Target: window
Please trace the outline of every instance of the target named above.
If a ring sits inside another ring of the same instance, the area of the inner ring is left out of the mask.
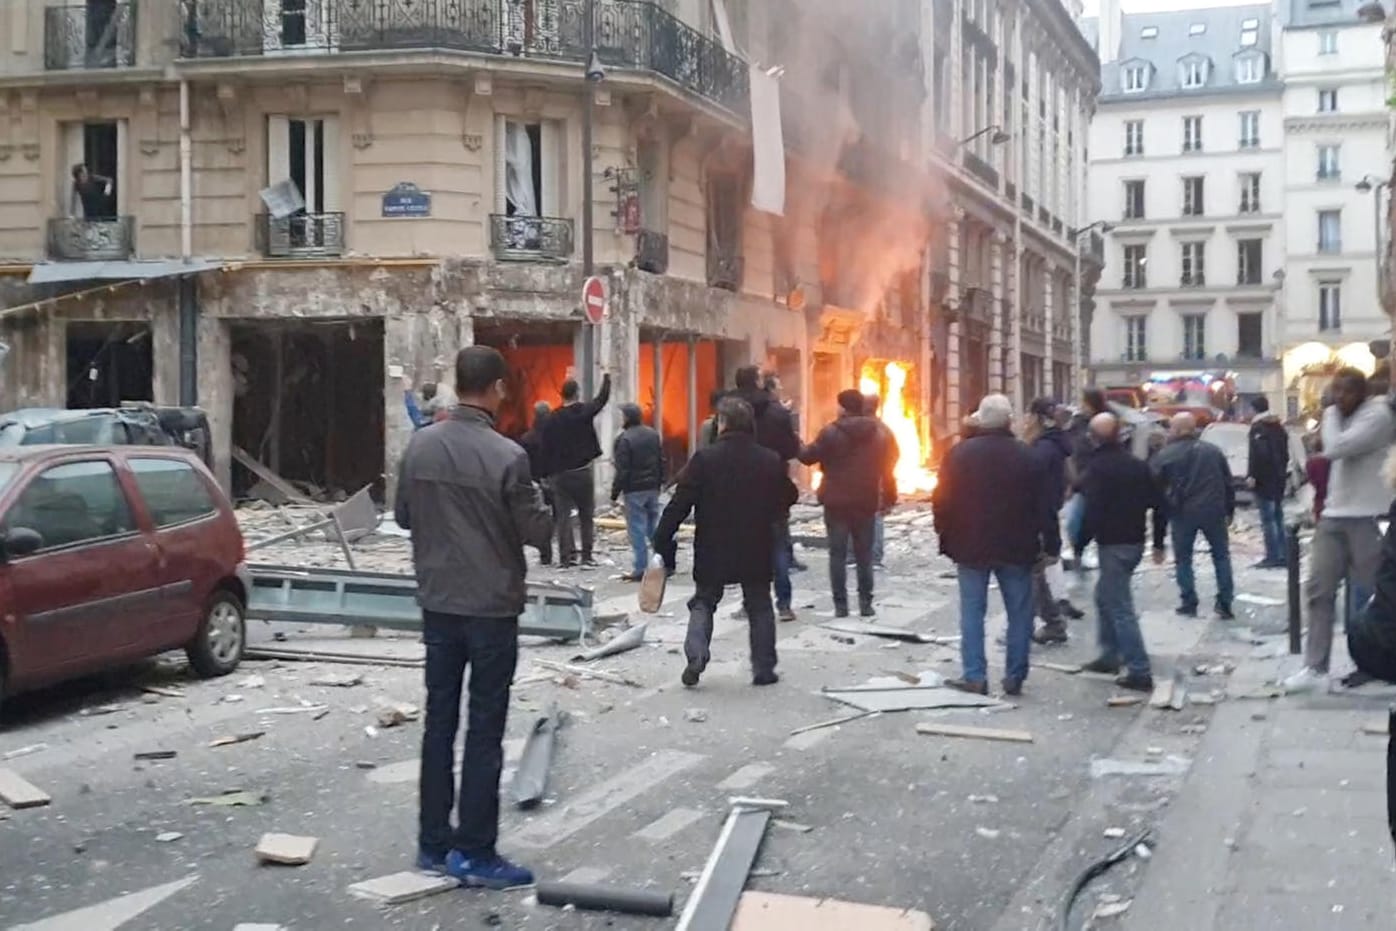
[[[1127,120],[1125,124],[1125,140],[1124,155],[1129,156],[1144,155],[1143,120]]]
[[[1145,215],[1145,182],[1141,180],[1126,180],[1124,184],[1124,194],[1125,198],[1124,213],[1124,219],[1143,219]]]
[[[1182,152],[1188,152],[1202,151],[1202,116],[1184,116],[1183,121],[1183,137]]]
[[[1318,89],[1318,112],[1325,113],[1337,112],[1338,108],[1338,93],[1337,89]]]
[[[1341,233],[1341,210],[1320,210],[1318,214],[1318,237],[1317,252],[1327,254],[1338,253],[1342,252]]]
[[[120,148],[120,140],[123,133],[117,122],[66,123],[63,128],[65,150],[59,184],[59,208],[66,216],[90,220],[114,219],[120,213],[125,201],[122,185],[124,170]],[[86,184],[78,185],[68,170],[82,164],[88,171]]]
[[[1158,28],[1155,26],[1145,26],[1141,28],[1140,35],[1142,39],[1150,39],[1157,38],[1158,34]]]
[[[1146,246],[1139,244],[1132,244],[1123,246],[1123,286],[1128,289],[1141,289],[1147,287],[1146,280],[1146,269],[1147,263]]]
[[[708,177],[707,194],[707,274],[709,286],[738,292],[742,286],[744,268],[741,246],[744,209],[743,184],[737,176],[731,174],[715,173]]]
[[[1323,55],[1330,55],[1337,54],[1338,48],[1338,34],[1336,30],[1330,29],[1322,30],[1317,33],[1319,50],[1318,48],[1318,54]]]
[[[1239,147],[1244,149],[1249,148],[1257,148],[1260,144],[1260,111],[1243,111],[1238,114],[1239,120]]]
[[[3,521],[6,529],[25,527],[37,531],[42,539],[42,549],[46,550],[133,533],[135,528],[128,503],[110,464],[104,461],[85,461],[55,466],[38,475],[20,494]]]
[[[1205,315],[1199,314],[1183,315],[1184,335],[1184,342],[1183,357],[1192,360],[1200,360],[1206,357],[1205,334]]]
[[[216,513],[217,507],[202,477],[190,463],[170,459],[134,458],[129,461],[139,490],[146,503],[156,528],[164,528],[184,523]]]
[[[1205,242],[1186,242],[1181,244],[1181,268],[1180,285],[1187,287],[1199,287],[1205,285]]]
[[[1200,176],[1183,178],[1183,197],[1182,216],[1201,216],[1205,214],[1204,191],[1204,178]]]
[[[273,115],[268,117],[267,182],[270,187],[290,180],[304,204],[296,215],[277,222],[270,231],[276,246],[319,248],[335,245],[334,241],[342,232],[342,226],[322,221],[325,214],[338,212],[340,187],[338,171],[338,125],[336,117],[312,118],[295,118]]]
[[[1237,314],[1237,357],[1256,359],[1263,357],[1263,314],[1258,312],[1250,312]]]
[[[1147,65],[1132,65],[1125,68],[1123,74],[1123,89],[1125,93],[1143,92],[1147,87]]]
[[[1258,43],[1259,21],[1257,18],[1248,18],[1242,21],[1240,40],[1240,45],[1244,48],[1254,47]]]
[[[1189,36],[1198,36],[1206,33],[1206,24],[1200,22],[1190,24],[1189,29]]]
[[[1341,179],[1340,160],[1340,146],[1335,144],[1318,145],[1317,154],[1318,165],[1317,170],[1317,179],[1322,180],[1337,180]]]
[[[1237,241],[1237,285],[1259,285],[1261,281],[1263,260],[1263,239],[1246,239]]]
[[[1262,62],[1260,58],[1251,55],[1237,60],[1236,65],[1236,78],[1238,83],[1243,84],[1258,83],[1262,77]]]
[[[1341,283],[1334,281],[1321,281],[1319,285],[1319,330],[1324,331],[1335,331],[1341,329]]]
[[[1242,214],[1257,213],[1261,211],[1261,174],[1257,172],[1243,173],[1239,176],[1240,195],[1238,212]]]
[[[1205,84],[1207,76],[1207,60],[1199,58],[1192,58],[1181,63],[1180,74],[1180,82],[1183,88],[1188,89],[1202,88]]]
[[[1124,319],[1125,327],[1125,348],[1124,357],[1125,361],[1138,362],[1147,360],[1147,316],[1131,316]]]

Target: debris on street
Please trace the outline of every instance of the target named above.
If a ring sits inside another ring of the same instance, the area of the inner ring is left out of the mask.
[[[169,750],[153,750],[149,751],[138,751],[133,756],[135,760],[146,761],[159,761],[175,759],[177,756],[177,751]]]
[[[572,656],[572,662],[586,662],[636,649],[644,644],[647,625],[641,624],[621,633],[605,644]]]
[[[376,901],[386,905],[396,905],[420,899],[453,889],[459,888],[458,882],[451,877],[406,871],[353,884],[347,888],[352,895]]]
[[[10,808],[18,810],[49,805],[52,800],[50,796],[11,770],[0,767],[0,797]]]
[[[258,739],[264,735],[265,731],[255,731],[221,737],[209,742],[208,747],[213,748],[223,747],[251,741]]]
[[[1143,696],[1139,695],[1120,694],[1109,697],[1106,702],[1107,706],[1113,708],[1137,706],[1144,703],[1145,699]]]
[[[554,703],[545,715],[536,718],[526,739],[515,773],[510,792],[515,805],[520,809],[527,810],[535,807],[541,803],[545,795],[556,742],[556,736],[564,721],[564,716]]]
[[[255,807],[266,803],[270,797],[267,793],[244,790],[228,790],[222,794],[215,796],[191,798],[186,803],[195,806],[235,807]]]
[[[864,711],[857,713],[839,717],[795,728],[790,731],[791,737],[816,730],[848,723],[862,719],[877,716],[881,712],[871,711]]]
[[[184,836],[181,832],[173,831],[159,833],[154,838],[157,843],[171,843],[180,839]]]
[[[940,637],[901,628],[853,622],[820,623],[821,628],[847,634],[876,637],[918,644],[934,644],[945,645],[959,643],[959,636]]]
[[[377,711],[377,720],[378,726],[385,729],[394,727],[417,720],[420,715],[420,710],[417,706],[405,703],[388,703]]]
[[[684,720],[690,723],[705,723],[708,719],[708,713],[705,709],[699,708],[687,708],[684,713]]]
[[[1132,900],[1107,901],[1102,900],[1096,907],[1091,916],[1092,920],[1097,920],[1114,917],[1124,914],[1131,906]]]
[[[0,759],[7,761],[19,758],[46,750],[48,746],[46,743],[38,743],[25,746],[6,752]]]
[[[1029,743],[1033,742],[1033,735],[1027,731],[987,728],[931,722],[921,722],[916,725],[917,733],[930,736],[941,736],[998,741]]]
[[[631,889],[595,884],[544,881],[537,883],[536,892],[537,902],[544,905],[659,917],[669,917],[673,912],[674,894],[638,889]]]
[[[731,927],[749,872],[753,866],[772,816],[769,809],[734,804],[714,847],[678,921],[675,931],[702,931]]]
[[[856,903],[826,898],[802,897],[755,891],[742,892],[729,931],[878,931],[934,931],[934,923],[930,915],[922,911]]]
[[[309,684],[315,686],[346,688],[357,686],[364,681],[364,675],[359,673],[344,675],[324,675],[311,680]]]
[[[314,837],[290,835],[279,833],[266,833],[261,838],[255,850],[255,854],[259,862],[266,864],[288,865],[295,866],[309,863],[318,844],[318,839]]]
[[[533,663],[540,667],[581,677],[632,687],[641,688],[643,684],[627,677],[591,668],[539,659],[534,659]]]
[[[1191,765],[1191,760],[1180,756],[1170,755],[1161,760],[1144,762],[1105,758],[1093,758],[1090,763],[1090,773],[1093,779],[1116,775],[1127,776],[1169,776],[1186,774]]]

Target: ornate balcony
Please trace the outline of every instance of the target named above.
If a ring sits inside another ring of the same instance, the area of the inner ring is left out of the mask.
[[[502,261],[543,261],[562,262],[567,260],[573,252],[573,221],[569,219],[548,217],[510,216],[494,214],[490,215],[490,244],[495,257]]]
[[[315,0],[293,8],[284,1],[277,16],[263,0],[181,0],[184,19],[183,57],[202,58],[422,49],[447,49],[500,56],[584,63],[590,53],[584,41],[586,0]],[[747,114],[748,76],[746,66],[716,43],[650,0],[596,0],[594,35],[598,54],[608,69],[649,71],[744,118]]]
[[[83,5],[48,7],[44,12],[45,69],[50,70],[76,70],[130,67],[134,65],[136,25],[134,4],[129,2],[102,2],[98,1]]]
[[[51,259],[62,261],[117,261],[130,259],[135,252],[134,218],[129,215],[104,219],[54,218],[48,221],[48,252]]]
[[[317,214],[300,214],[279,218],[264,214],[258,216],[258,234],[259,246],[264,255],[275,258],[324,257],[341,256],[344,251],[344,214],[340,212]]]
[[[710,243],[707,255],[707,277],[709,286],[735,292],[740,290],[744,274],[744,257],[731,247],[714,246]]]
[[[635,264],[638,269],[656,274],[666,274],[669,264],[669,243],[667,235],[642,228],[637,235]]]

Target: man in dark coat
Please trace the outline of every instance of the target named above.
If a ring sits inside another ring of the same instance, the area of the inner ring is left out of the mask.
[[[989,395],[982,401],[976,415],[977,433],[954,447],[943,462],[932,502],[942,552],[956,562],[959,579],[962,677],[946,684],[971,693],[987,694],[987,659],[985,655],[985,622],[990,575],[996,577],[1008,616],[1007,657],[1003,688],[1008,695],[1018,695],[1028,674],[1033,615],[1032,568],[1044,551],[1047,538],[1055,532],[1055,512],[1051,512],[1041,469],[1029,448],[1012,434],[1012,405],[1004,395]]]
[[[777,453],[786,465],[799,454],[800,443],[791,414],[780,402],[775,393],[776,381],[769,377],[763,380],[758,366],[745,366],[736,371],[734,396],[746,401],[753,411],[756,439],[759,444]],[[793,551],[789,538],[788,513],[774,530],[773,581],[777,614],[783,622],[796,620],[792,605],[793,596],[790,576]]]
[[[838,394],[839,417],[822,430],[814,442],[799,451],[799,460],[806,465],[820,465],[823,471],[817,498],[823,506],[829,549],[829,572],[836,617],[845,617],[849,614],[847,583],[847,553],[851,538],[856,566],[860,616],[874,616],[873,597],[874,582],[873,553],[876,514],[896,502],[895,449],[884,440],[884,424],[865,413],[865,400],[860,392],[851,388]]]
[[[1278,416],[1269,410],[1269,401],[1262,395],[1252,399],[1250,403],[1255,414],[1249,430],[1247,484],[1254,494],[1264,537],[1265,557],[1255,568],[1282,568],[1286,566],[1283,502],[1288,480],[1289,466],[1289,435]]]
[[[1072,451],[1070,440],[1056,424],[1055,415],[1056,402],[1049,398],[1039,398],[1031,404],[1025,437],[1041,472],[1046,506],[1056,515],[1064,503],[1067,482],[1066,465]],[[1033,566],[1034,603],[1043,626],[1032,637],[1038,644],[1063,643],[1068,639],[1066,625],[1062,617],[1064,601],[1066,609],[1074,611],[1061,591],[1054,592],[1048,580],[1048,565],[1061,557],[1061,541],[1057,521],[1053,520],[1044,542],[1044,555]]]
[[[1171,441],[1154,458],[1153,469],[1166,492],[1175,559],[1175,572],[1181,598],[1177,613],[1183,616],[1197,616],[1198,604],[1192,560],[1194,543],[1200,532],[1209,544],[1216,577],[1217,591],[1214,609],[1219,618],[1232,619],[1233,577],[1230,559],[1228,527],[1234,514],[1235,492],[1231,470],[1224,453],[1217,447],[1198,438],[1196,418],[1190,413],[1181,411],[1170,420]]]
[[[746,402],[729,396],[718,407],[719,440],[711,446],[697,451],[678,477],[674,495],[662,515],[654,537],[654,548],[672,565],[676,549],[675,533],[691,511],[695,512],[694,567],[695,593],[688,603],[690,618],[685,644],[686,666],[681,678],[685,686],[695,686],[709,661],[714,614],[727,584],[740,584],[748,622],[753,684],[759,686],[777,683],[775,622],[770,593],[774,547],[774,529],[799,496],[779,455],[757,444],[753,412]]]
[[[1109,410],[1104,393],[1100,388],[1091,387],[1083,390],[1080,410],[1073,416],[1067,431],[1072,447],[1071,457],[1067,464],[1067,471],[1070,482],[1070,497],[1066,504],[1066,524],[1069,542],[1075,555],[1074,562],[1078,570],[1084,569],[1083,552],[1091,539],[1081,531],[1084,511],[1083,482],[1094,447],[1089,435],[1088,424],[1093,417]]]
[[[573,536],[571,513],[574,509],[578,512],[581,540],[581,563],[593,567],[595,490],[592,463],[602,454],[593,421],[608,402],[611,387],[610,374],[605,372],[598,394],[589,402],[581,402],[579,384],[573,379],[566,380],[561,389],[562,404],[547,420],[543,429],[543,453],[555,499],[560,560],[563,567],[576,565],[576,542]]]
[[[545,502],[553,512],[555,522],[557,517],[553,496],[546,477],[546,463],[543,446],[543,428],[551,412],[550,405],[544,401],[537,401],[534,406],[534,417],[531,428],[520,437],[519,443],[527,453],[532,477],[541,489]],[[539,547],[541,565],[550,565],[552,560],[552,542],[550,534],[548,541]]]
[[[614,503],[623,497],[627,531],[633,554],[632,571],[621,578],[626,581],[638,582],[642,578],[648,562],[647,546],[656,529],[659,513],[659,493],[664,479],[664,458],[660,433],[642,422],[642,411],[638,405],[628,403],[621,406],[624,429],[615,441],[613,451],[614,478],[610,498]]]

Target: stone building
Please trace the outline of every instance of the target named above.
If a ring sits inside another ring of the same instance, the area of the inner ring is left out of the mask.
[[[235,445],[289,478],[344,491],[390,478],[409,433],[399,375],[449,388],[454,351],[472,342],[497,346],[511,360],[516,384],[500,427],[519,432],[534,399],[551,400],[583,355],[584,179],[590,171],[593,265],[609,286],[608,316],[596,329],[600,367],[614,374],[616,401],[636,401],[662,429],[676,465],[694,442],[710,391],[748,361],[771,367],[810,430],[832,415],[835,392],[900,362],[922,438],[940,431],[986,388],[1019,385],[1016,373],[1069,365],[1074,227],[1095,64],[1058,4],[929,3],[901,0],[864,11],[828,0],[459,0],[88,0],[59,5],[16,0],[0,11],[0,337],[9,347],[0,381],[4,407],[101,405],[129,399],[201,404],[209,413],[222,478],[238,488],[249,478],[231,463]],[[779,98],[780,134],[752,132],[752,84]],[[1016,142],[948,144],[995,122]],[[1035,269],[1041,258],[1040,285],[1019,286],[1013,268]],[[592,96],[592,147],[583,149],[585,97]],[[752,207],[754,185],[769,202],[773,183],[785,202]]]

